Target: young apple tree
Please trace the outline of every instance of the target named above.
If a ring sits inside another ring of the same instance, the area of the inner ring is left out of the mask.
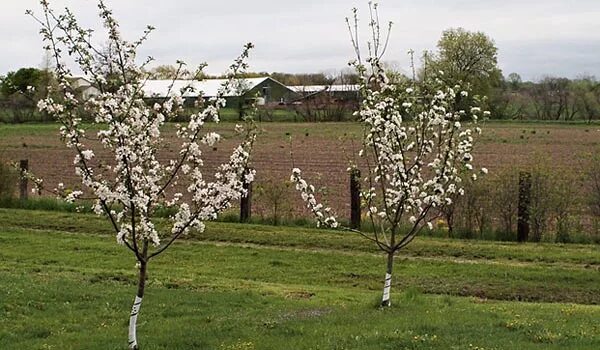
[[[41,25],[41,33],[48,49],[53,53],[61,97],[57,99],[47,98],[39,101],[39,109],[53,116],[61,124],[60,133],[67,147],[73,149],[75,170],[89,193],[95,197],[94,211],[107,217],[115,231],[117,242],[127,248],[135,257],[139,271],[139,281],[129,323],[129,348],[138,349],[136,330],[137,318],[143,298],[148,265],[151,260],[164,252],[178,239],[192,230],[203,231],[205,220],[214,220],[218,214],[245,194],[243,184],[253,181],[254,173],[246,171],[255,136],[252,120],[248,117],[246,127],[236,127],[243,139],[230,156],[229,161],[219,166],[211,179],[204,177],[202,148],[210,147],[221,139],[218,133],[205,132],[204,125],[207,120],[219,121],[219,108],[224,105],[223,93],[233,85],[235,77],[248,67],[245,60],[252,45],[248,44],[230,68],[228,81],[222,87],[218,96],[199,103],[200,112],[189,115],[189,122],[176,126],[176,156],[169,160],[163,130],[166,121],[184,112],[182,96],[192,89],[191,85],[174,92],[174,80],[167,98],[149,108],[144,100],[144,85],[148,77],[143,69],[152,59],[147,59],[140,67],[136,62],[136,51],[154,28],[148,27],[139,41],[129,42],[122,38],[117,21],[102,0],[98,2],[99,14],[109,38],[102,50],[91,42],[91,31],[81,27],[72,12],[58,13],[51,8],[48,1],[41,0],[42,12],[40,16],[28,11]],[[98,90],[98,95],[86,101],[77,98],[70,78],[71,72],[64,60],[70,57]],[[154,223],[155,210],[162,207],[172,207],[173,213],[168,231],[163,232]],[[84,117],[91,118],[91,125],[81,123]],[[79,195],[80,191],[69,193],[70,200]],[[183,70],[183,63],[179,63],[178,72]],[[185,191],[178,191],[182,185]]]
[[[373,41],[369,42],[368,59],[362,60],[358,42],[358,19],[354,9],[354,27],[348,19],[349,28],[357,57],[353,64],[360,78],[360,88],[362,99],[359,110],[355,114],[364,126],[363,146],[358,155],[368,171],[364,179],[365,185],[361,197],[373,230],[352,229],[341,226],[329,208],[325,208],[315,197],[315,188],[303,179],[300,168],[293,169],[291,178],[310,211],[316,216],[318,225],[357,232],[375,244],[387,255],[387,265],[381,306],[390,306],[390,294],[394,257],[403,248],[410,244],[424,227],[432,228],[431,222],[441,207],[451,203],[454,195],[464,193],[461,183],[461,176],[471,176],[476,179],[472,164],[473,136],[481,130],[468,128],[461,121],[468,118],[475,122],[481,109],[474,107],[466,111],[458,109],[461,97],[468,95],[457,86],[446,87],[440,78],[418,83],[415,79],[407,86],[390,83],[382,63],[382,59],[388,40],[381,41],[377,5],[372,5],[369,25],[373,35]]]

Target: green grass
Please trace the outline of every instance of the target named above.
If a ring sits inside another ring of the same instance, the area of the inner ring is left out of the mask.
[[[255,117],[256,121],[273,122],[303,122],[305,121],[303,117],[295,112],[291,107],[287,109],[276,109],[268,111],[259,111]],[[26,117],[17,121],[15,121],[14,113],[6,110],[0,112],[0,125],[5,124],[10,124],[13,126],[37,124],[44,125],[51,125],[56,123],[49,119],[44,120],[44,117],[36,113],[33,117]],[[238,122],[239,116],[237,108],[227,107],[228,108],[223,108],[219,111],[220,119],[226,122]],[[348,111],[345,116],[345,120],[354,120],[352,113],[352,111]],[[191,108],[183,115],[188,115],[192,113],[197,112],[196,109]]]
[[[8,197],[4,198],[0,198],[0,208],[24,209],[31,210],[57,211],[62,212],[77,212],[81,211],[88,212],[92,212],[91,207],[91,203],[83,202],[79,203],[71,203],[52,197],[38,197],[22,200],[12,197]]]
[[[559,126],[563,125],[568,126],[596,126],[600,124],[600,121],[596,119],[591,121],[583,120],[546,120],[526,119],[522,120],[510,119],[490,119],[485,121],[485,123],[513,125],[525,125],[530,124],[534,125],[555,126]]]
[[[282,127],[288,126],[296,132],[299,132],[298,125],[305,125],[306,131],[340,136],[340,124],[346,126],[343,128],[356,132],[360,135],[361,127],[359,123],[353,122],[310,123],[303,122],[298,118],[299,123],[294,123],[293,112],[283,111],[277,110],[273,121],[281,122]],[[0,137],[31,136],[41,135],[46,136],[53,135],[58,137],[58,123],[54,122],[46,123],[0,124]],[[582,121],[569,122],[559,121],[531,121],[527,120],[523,121],[487,120],[482,125],[494,126],[503,128],[507,127],[511,128],[528,127],[561,128],[584,128],[597,126],[600,122],[595,121],[590,124]],[[224,124],[231,124],[238,123],[236,111],[228,108],[222,111]],[[167,129],[172,129],[171,123],[167,123]]]
[[[297,115],[293,110],[277,109],[272,111],[271,110],[271,115],[268,115],[264,112],[259,112],[259,115],[254,116],[256,121],[271,122],[303,122],[304,120],[301,116]],[[222,121],[227,122],[239,122],[239,111],[235,108],[224,108],[219,111],[219,115]]]
[[[600,247],[593,245],[534,243],[521,244],[512,242],[497,242],[420,237],[400,254],[406,257],[429,259],[446,259],[512,263],[556,265],[596,268],[600,267]],[[377,254],[377,248],[356,234],[338,231],[322,230],[299,227],[286,227],[233,223],[214,223],[208,222],[206,231],[200,235],[192,234],[190,239],[209,242],[253,245],[286,249],[334,250],[345,253]],[[61,231],[75,233],[93,233],[113,235],[112,228],[104,218],[89,214],[72,214],[64,212],[32,211],[9,209],[0,209],[0,222],[6,227]],[[158,219],[158,227],[164,227],[165,220]]]
[[[50,134],[58,136],[58,131],[59,125],[56,123],[34,123],[30,124],[29,123],[25,124],[0,124],[0,137],[4,138],[5,137],[29,136],[46,135]]]
[[[542,305],[523,303],[494,302],[441,296],[427,297],[413,292],[397,293],[395,306],[388,310],[380,310],[365,302],[371,298],[369,294],[316,288],[309,295],[296,290],[287,291],[280,286],[263,287],[254,285],[237,286],[230,291],[204,285],[196,288],[165,286],[155,277],[149,288],[140,316],[138,333],[143,349],[387,349],[565,349],[594,349],[600,344],[597,321],[600,311],[597,307],[557,304]],[[80,274],[63,273],[52,279],[41,272],[33,272],[7,280],[5,272],[0,273],[3,283],[0,290],[15,293],[5,303],[4,312],[10,317],[1,319],[0,344],[6,349],[124,349],[127,316],[133,287],[117,280],[95,278]]]
[[[592,304],[600,304],[600,252],[593,246],[496,243],[419,238],[397,259],[391,310],[381,310],[376,307],[382,285],[384,260],[372,246],[357,236],[333,231],[223,223],[210,223],[205,233],[180,242],[150,264],[147,293],[140,316],[138,333],[143,349],[539,349],[595,349],[600,347],[600,307]],[[86,214],[0,209],[0,349],[125,349],[128,314],[135,291],[135,261],[126,249],[118,245],[104,219]],[[555,303],[528,303],[515,300],[550,301]]]

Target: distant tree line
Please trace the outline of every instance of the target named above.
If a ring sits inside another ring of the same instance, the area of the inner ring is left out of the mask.
[[[523,82],[518,73],[511,73],[504,77],[497,63],[497,49],[492,39],[481,32],[470,32],[460,28],[445,30],[437,45],[437,52],[426,52],[422,59],[422,67],[415,74],[415,81],[427,80],[431,72],[443,72],[442,79],[449,84],[456,84],[469,87],[472,95],[465,98],[465,105],[472,99],[479,99],[494,119],[567,121],[584,120],[589,122],[600,118],[600,82],[594,76],[586,75],[573,79],[548,75],[536,81]]]
[[[0,122],[17,123],[31,121],[47,121],[46,117],[38,112],[36,107],[39,99],[46,97],[49,92],[47,86],[51,86],[54,79],[53,74],[48,70],[33,68],[22,68],[18,70],[9,72],[4,76],[0,76]]]
[[[503,79],[500,86],[492,90],[489,96],[489,107],[494,118],[522,120],[526,119],[537,120],[571,121],[582,120],[589,122],[600,119],[600,82],[593,76],[583,76],[573,79],[551,76],[547,76],[535,82],[522,82],[518,74],[511,73],[507,79]]]
[[[420,59],[420,67],[416,68],[413,58],[412,72],[399,71],[393,64],[388,65],[388,77],[401,86],[408,88],[412,85],[424,82],[428,79],[443,79],[447,85],[459,85],[470,90],[469,96],[464,96],[461,103],[465,106],[471,105],[475,102],[491,112],[490,118],[510,120],[581,121],[591,122],[600,119],[600,82],[595,76],[585,75],[572,79],[549,75],[535,81],[523,81],[518,73],[510,73],[505,77],[499,68],[497,60],[498,51],[493,40],[483,32],[472,32],[459,28],[452,28],[443,32],[434,52],[425,52]],[[44,121],[46,117],[37,113],[35,106],[38,100],[48,94],[47,86],[52,85],[53,75],[49,66],[45,69],[23,68],[0,77],[0,122]],[[347,84],[356,84],[358,80],[356,74],[347,68],[338,72],[320,73],[248,72],[242,76],[248,78],[269,76],[287,86]],[[192,73],[174,65],[159,65],[146,71],[150,79],[193,79]],[[202,73],[199,78],[223,78]]]

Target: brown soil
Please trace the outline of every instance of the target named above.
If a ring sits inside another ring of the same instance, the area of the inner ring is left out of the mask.
[[[325,188],[327,202],[343,217],[349,216],[348,160],[353,158],[360,145],[360,125],[348,123],[306,124],[276,123],[264,123],[251,162],[258,172],[253,207],[255,215],[271,216],[274,208],[272,199],[267,199],[266,193],[273,192],[276,185],[288,181],[292,167],[301,168],[307,180],[316,186]],[[484,132],[477,142],[475,154],[476,166],[486,167],[493,173],[508,167],[525,169],[535,161],[545,163],[552,169],[561,169],[568,172],[582,174],[589,162],[585,155],[600,151],[600,125],[584,126],[536,124],[493,124],[483,125]],[[26,135],[22,134],[0,138],[0,152],[4,158],[13,160],[28,159],[31,171],[43,179],[47,188],[53,188],[61,181],[68,187],[78,188],[80,183],[74,172],[72,150],[66,149],[58,137],[57,131]],[[226,158],[236,142],[231,131],[234,125],[226,124],[215,128],[223,133],[225,140],[215,149],[205,149],[205,166],[209,171]],[[282,216],[287,212],[302,213],[302,203],[289,185],[280,197],[282,204],[277,209]],[[166,150],[161,153],[161,158],[167,158],[173,151],[168,144]],[[100,159],[110,161],[109,153],[97,152]],[[176,142],[171,136],[167,142]]]

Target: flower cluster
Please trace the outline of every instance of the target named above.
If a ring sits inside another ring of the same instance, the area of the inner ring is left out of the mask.
[[[313,185],[308,185],[306,181],[301,176],[301,170],[297,168],[293,168],[291,178],[290,176],[290,181],[295,184],[296,190],[300,191],[302,199],[307,203],[307,208],[313,213],[317,220],[317,226],[321,226],[333,228],[337,228],[339,224],[335,217],[331,213],[331,208],[322,206],[324,205],[316,201],[315,194],[315,189]]]

